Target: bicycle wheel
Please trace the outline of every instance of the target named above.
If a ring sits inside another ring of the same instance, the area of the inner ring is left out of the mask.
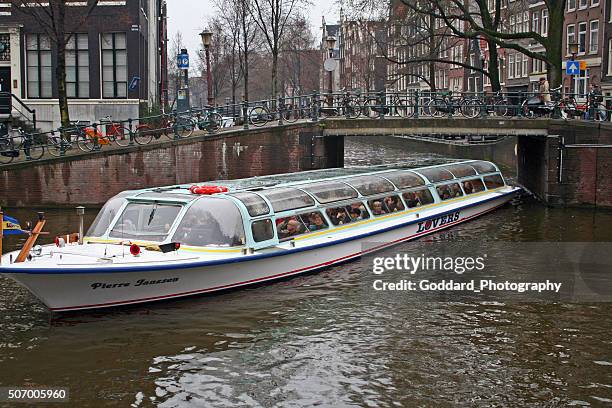
[[[441,117],[445,115],[445,113],[448,109],[448,105],[444,100],[440,99],[431,99],[426,106],[426,114],[432,117]]]
[[[44,154],[44,145],[40,143],[33,140],[28,140],[28,141],[24,143],[24,151],[27,151],[29,159],[30,160],[39,160]]]
[[[13,161],[13,160],[19,153],[14,147],[12,140],[8,138],[0,138],[0,164],[7,164]]]
[[[482,103],[476,99],[468,99],[463,101],[460,105],[460,111],[463,116],[467,118],[475,118],[480,115]]]
[[[223,123],[223,119],[222,117],[219,113],[213,112],[208,115],[207,119],[208,125],[207,124],[207,129],[212,132],[216,132],[221,128]]]
[[[380,115],[380,109],[377,98],[370,98],[365,100],[363,105],[362,106],[361,113],[366,117],[375,119],[379,117]]]
[[[136,143],[140,145],[144,145],[149,144],[152,140],[154,131],[149,125],[145,124],[137,126],[136,130],[134,134],[134,139]]]
[[[292,107],[294,106],[286,106],[287,110],[286,109],[283,113],[283,120],[288,123],[293,123],[297,121],[299,117],[298,112]]]
[[[396,103],[396,107],[395,107],[397,114],[401,117],[405,118],[409,118],[413,117],[415,113],[415,109],[408,99],[397,99],[395,103]]]
[[[254,126],[263,126],[269,122],[270,118],[270,114],[268,109],[264,106],[256,106],[251,109],[249,113],[249,123]]]
[[[106,136],[108,138],[112,141],[114,141],[117,145],[122,147],[126,147],[130,145],[130,130],[124,127],[111,125],[111,134]]]
[[[508,115],[508,101],[506,100],[501,100],[499,99],[494,101],[493,112],[494,115],[499,117],[503,117]]]
[[[47,149],[50,154],[55,157],[60,157],[61,155],[61,151],[62,141],[61,135],[52,134],[48,136],[47,137]]]
[[[187,138],[192,135],[195,128],[195,122],[191,118],[183,117],[178,117],[176,122],[174,126],[174,130],[175,134],[182,138]]]
[[[82,152],[89,152],[93,151],[94,147],[94,142],[93,137],[90,136],[83,132],[76,135],[77,145]]]

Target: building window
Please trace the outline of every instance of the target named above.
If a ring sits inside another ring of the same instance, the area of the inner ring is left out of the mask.
[[[523,30],[524,32],[528,32],[529,30],[529,13],[528,11],[524,11],[523,16]]]
[[[46,35],[38,34],[28,34],[26,40],[27,76],[27,90],[28,98],[52,98],[52,75],[51,48],[49,39]]]
[[[526,77],[528,76],[528,57],[525,55],[523,55],[522,58],[522,66],[523,76]]]
[[[589,47],[589,52],[592,53],[597,53],[598,49],[598,41],[599,21],[595,20],[590,22],[590,26]]]
[[[580,75],[574,75],[574,92],[579,96],[584,96],[587,94],[589,75],[589,70],[588,67],[585,71],[581,71]]]
[[[510,54],[508,58],[508,79],[512,79],[514,76],[514,54]]]
[[[591,0],[591,7],[594,7],[599,6],[600,2],[600,0]]]
[[[579,9],[584,9],[586,8],[588,4],[588,0],[579,0]]]
[[[540,32],[539,21],[539,11],[532,13],[532,31],[536,33],[538,33]]]
[[[102,70],[103,92],[103,98],[127,98],[127,58],[126,33],[101,33],[102,57]]]
[[[612,76],[612,39],[609,39],[608,56],[608,65],[607,70],[608,76]]]
[[[585,22],[581,22],[583,23],[579,23],[578,28],[578,53],[583,55],[586,51],[586,41],[587,23]]]
[[[566,47],[566,54],[569,55],[570,53],[569,48],[569,44],[576,43],[575,25],[572,24],[567,26]]]
[[[567,0],[567,9],[568,11],[572,11],[576,9],[576,0]]]
[[[66,45],[66,89],[68,98],[89,98],[89,67],[88,34],[80,33],[71,36]]]
[[[548,30],[548,18],[549,16],[548,9],[542,9],[542,17],[541,21],[542,25],[541,30],[541,35],[543,36],[547,36]]]
[[[0,61],[10,61],[10,34],[6,33],[4,34],[0,34]]]

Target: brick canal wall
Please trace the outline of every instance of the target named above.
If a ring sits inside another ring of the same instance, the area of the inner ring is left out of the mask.
[[[548,137],[520,136],[518,146],[518,160],[519,182],[549,205],[568,206],[591,206],[612,208],[612,124],[608,123],[551,121],[548,131]]]
[[[76,155],[62,158],[23,163],[0,168],[0,205],[7,207],[58,207],[80,205],[99,206],[110,197],[123,190],[197,182],[219,179],[231,179],[320,168],[343,166],[343,139],[325,139],[318,137],[322,131],[316,123],[300,123],[285,126],[230,132],[212,136],[193,136],[188,139],[141,146]]]

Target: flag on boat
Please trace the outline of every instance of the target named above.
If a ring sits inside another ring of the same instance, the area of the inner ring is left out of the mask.
[[[6,235],[27,234],[27,232],[22,230],[18,220],[14,218],[10,217],[6,215],[3,215],[2,224],[3,222],[3,234]]]

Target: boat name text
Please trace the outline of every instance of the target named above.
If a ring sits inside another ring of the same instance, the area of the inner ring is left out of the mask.
[[[110,289],[124,287],[137,287],[141,286],[154,285],[177,282],[179,280],[178,276],[173,278],[169,278],[154,280],[140,279],[134,282],[124,282],[116,283],[98,282],[92,283],[91,286],[93,290],[100,289]]]
[[[456,212],[448,214],[432,219],[421,222],[418,223],[417,234],[422,232],[427,231],[433,228],[434,229],[440,226],[453,222],[458,221],[460,216],[460,211],[456,211]]]

